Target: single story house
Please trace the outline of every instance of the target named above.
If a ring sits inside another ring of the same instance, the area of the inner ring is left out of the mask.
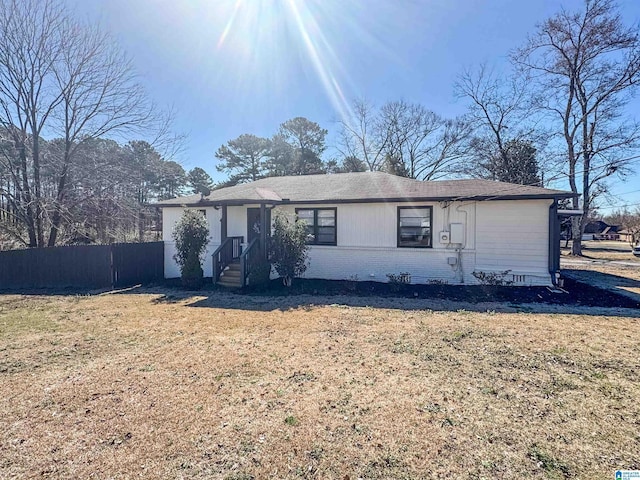
[[[620,227],[615,225],[611,225],[601,220],[595,220],[587,223],[585,227],[583,237],[582,235],[582,240],[620,240],[620,235],[618,231]]]
[[[473,284],[492,276],[514,285],[553,285],[559,270],[559,222],[557,212],[558,200],[573,196],[569,192],[476,179],[467,180],[419,181],[379,172],[361,172],[339,174],[273,177],[212,191],[209,196],[194,195],[161,202],[165,247],[165,277],[180,277],[180,272],[174,260],[175,248],[172,232],[184,209],[199,209],[206,217],[210,230],[207,260],[203,267],[206,276],[225,285],[246,285],[250,268],[271,232],[271,219],[277,211],[305,220],[309,230],[309,266],[303,277],[307,278],[387,282],[391,280],[419,284],[434,283]]]

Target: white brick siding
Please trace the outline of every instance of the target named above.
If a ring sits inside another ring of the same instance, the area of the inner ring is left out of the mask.
[[[551,200],[520,200],[514,201],[454,202],[449,204],[434,202],[414,203],[376,203],[278,206],[277,209],[294,216],[295,208],[337,207],[337,246],[310,246],[310,266],[304,276],[308,278],[320,278],[337,280],[388,281],[387,274],[410,273],[412,283],[446,282],[452,284],[473,284],[479,281],[471,274],[475,271],[496,272],[511,271],[505,280],[512,280],[511,274],[524,276],[524,280],[515,284],[536,285],[551,285],[548,270],[548,216]],[[432,232],[434,248],[397,248],[397,207],[410,206],[433,206]],[[180,275],[173,259],[175,248],[170,234],[182,211],[181,207],[163,209],[163,238],[165,242],[165,276],[169,279]],[[206,208],[210,228],[211,238],[203,268],[206,276],[212,276],[211,255],[220,243],[220,228],[221,210]],[[246,209],[256,204],[236,207],[228,207],[228,236],[242,236],[246,239]],[[464,224],[464,245],[439,244],[439,232],[448,230],[451,223]],[[457,261],[455,267],[448,264],[449,257],[455,257]]]
[[[457,264],[454,268],[447,263],[447,257],[459,257],[454,250],[417,249],[378,247],[349,247],[311,246],[309,256],[309,267],[304,276],[306,278],[320,278],[336,280],[349,280],[387,282],[387,274],[409,273],[413,284],[423,284],[435,281],[445,282],[450,284],[469,283],[475,283],[475,277],[470,275],[473,270],[475,251],[464,251],[461,256],[462,270]]]

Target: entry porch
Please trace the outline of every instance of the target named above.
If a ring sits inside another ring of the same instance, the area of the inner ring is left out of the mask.
[[[212,273],[213,283],[230,288],[242,288],[249,284],[252,272],[257,268],[265,263],[267,259],[267,246],[271,228],[271,211],[274,206],[264,203],[259,204],[241,205],[220,204],[213,208],[220,210],[220,243],[212,255]]]

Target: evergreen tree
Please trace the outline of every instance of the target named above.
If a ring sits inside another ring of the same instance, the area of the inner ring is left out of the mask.
[[[194,194],[200,193],[202,198],[209,195],[213,186],[213,181],[211,177],[200,167],[196,167],[189,171],[187,176],[188,182]]]
[[[292,171],[288,174],[299,175],[303,175],[325,173],[326,169],[323,161],[321,157],[326,148],[325,139],[328,131],[321,128],[318,124],[303,117],[298,117],[289,120],[280,125],[279,134],[284,141],[289,144],[293,152],[293,166]]]
[[[508,140],[503,147],[503,154],[497,152],[486,161],[480,163],[481,173],[482,177],[498,181],[526,185],[541,185],[540,170],[536,158],[536,149],[531,142],[520,140]]]
[[[249,134],[244,134],[220,147],[216,153],[216,157],[222,162],[216,167],[218,171],[225,172],[230,174],[234,184],[252,181],[262,178],[266,175],[266,160],[270,151],[271,143],[268,139]]]

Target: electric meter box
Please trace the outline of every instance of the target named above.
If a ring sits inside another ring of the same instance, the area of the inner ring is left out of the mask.
[[[455,244],[464,244],[464,225],[461,223],[451,223],[450,226],[450,238],[449,242]]]

